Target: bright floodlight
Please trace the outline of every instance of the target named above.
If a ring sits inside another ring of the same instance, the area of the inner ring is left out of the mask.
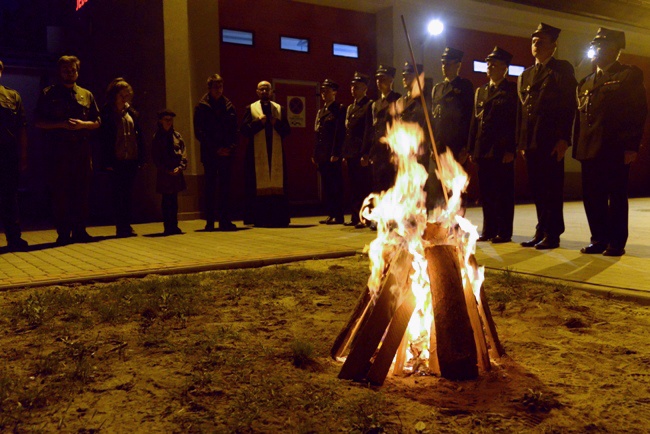
[[[589,59],[593,59],[596,53],[595,54],[595,49],[592,47],[588,50],[587,55]]]
[[[429,22],[427,29],[430,34],[434,36],[439,35],[443,32],[444,28],[444,24],[439,20],[438,19],[434,19]]]

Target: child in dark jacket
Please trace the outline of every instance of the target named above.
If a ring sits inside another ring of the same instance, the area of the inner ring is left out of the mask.
[[[158,193],[162,194],[162,206],[164,229],[164,235],[183,234],[178,225],[178,192],[185,190],[186,186],[183,173],[187,166],[186,149],[181,134],[173,129],[173,119],[176,115],[173,111],[166,109],[158,113],[158,129],[153,137],[152,150],[153,159],[157,169],[157,180],[156,189]]]

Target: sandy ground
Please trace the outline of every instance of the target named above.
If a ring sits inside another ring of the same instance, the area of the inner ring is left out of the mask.
[[[204,273],[179,277],[157,277],[100,284],[18,290],[0,294],[0,432],[258,432],[262,433],[397,432],[408,433],[463,432],[629,432],[650,432],[650,308],[627,302],[607,299],[552,283],[519,278],[509,273],[487,275],[486,288],[499,334],[508,356],[493,361],[492,370],[473,381],[455,382],[431,376],[389,377],[383,387],[376,388],[337,379],[341,364],[328,358],[331,344],[348,317],[368,277],[366,257],[306,262],[260,269]]]

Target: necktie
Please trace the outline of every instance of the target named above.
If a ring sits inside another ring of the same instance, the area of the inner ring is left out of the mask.
[[[543,64],[539,63],[535,65],[535,70],[533,78],[534,80],[538,78],[543,70]]]
[[[596,75],[596,80],[600,80],[602,78],[603,74],[603,70],[599,70],[601,69],[597,70]]]

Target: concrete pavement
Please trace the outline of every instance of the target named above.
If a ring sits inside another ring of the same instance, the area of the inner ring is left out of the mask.
[[[0,290],[24,287],[111,279],[155,273],[171,273],[260,266],[309,259],[342,257],[357,254],[376,236],[369,229],[358,230],[338,225],[328,226],[318,224],[319,217],[292,218],[292,225],[285,229],[248,228],[236,221],[241,230],[234,232],[203,232],[204,220],[180,221],[184,235],[162,237],[162,223],[139,224],[134,226],[139,237],[115,240],[113,226],[88,228],[89,233],[99,238],[97,242],[59,247],[53,245],[57,233],[53,230],[24,232],[24,237],[30,244],[30,251],[11,253],[0,247]],[[491,269],[508,269],[514,272],[561,280],[567,283],[614,294],[650,300],[650,229],[646,223],[650,214],[650,199],[635,199],[630,201],[630,237],[625,256],[618,258],[581,254],[578,250],[589,242],[589,231],[581,202],[565,203],[566,231],[561,240],[561,248],[548,251],[521,248],[518,243],[532,237],[536,220],[534,205],[520,205],[516,207],[513,243],[499,244],[479,243],[477,254],[480,263]],[[481,208],[470,208],[466,216],[480,228],[482,217]]]

